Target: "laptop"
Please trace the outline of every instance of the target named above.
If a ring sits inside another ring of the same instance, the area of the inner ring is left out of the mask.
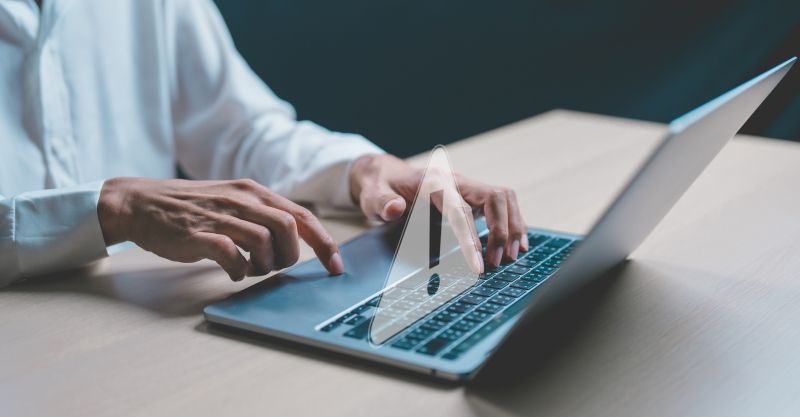
[[[407,228],[402,222],[375,227],[341,245],[340,250],[348,271],[341,277],[330,277],[317,259],[307,260],[204,309],[206,320],[383,363],[450,380],[468,380],[474,378],[493,353],[515,332],[524,332],[530,320],[622,262],[643,241],[719,151],[767,97],[796,61],[796,56],[671,122],[667,133],[586,236],[529,227],[529,249],[516,260],[479,274],[453,267],[444,274],[428,274],[427,264],[398,279],[387,279],[397,262],[398,247]],[[474,222],[484,249],[488,232],[483,218]],[[459,258],[459,251],[446,251],[441,260]]]

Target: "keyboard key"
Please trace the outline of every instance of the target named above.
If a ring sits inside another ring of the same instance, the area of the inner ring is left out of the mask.
[[[465,333],[465,332],[457,329],[451,328],[449,328],[440,334],[438,337],[449,339],[454,341],[462,337]]]
[[[460,314],[462,314],[473,308],[474,305],[472,304],[461,302],[456,302],[445,310],[447,312],[452,312]]]
[[[404,297],[403,300],[406,300],[418,303],[421,303],[429,299],[431,297],[427,293],[427,289],[421,290],[418,289],[413,291]]]
[[[365,305],[361,305],[353,310],[354,313],[360,314],[370,309],[372,307],[369,305],[363,304]]]
[[[351,311],[346,314],[338,319],[336,320],[339,322],[345,323],[354,317],[358,316],[358,314],[352,311]]]
[[[509,273],[505,271],[495,275],[493,279],[495,279],[510,282],[515,280],[518,278],[518,274]]]
[[[420,348],[416,351],[419,353],[433,356],[439,353],[446,347],[454,341],[443,337],[436,337],[426,343]]]
[[[540,265],[543,266],[557,269],[560,265],[561,264],[561,260],[551,258]]]
[[[384,299],[399,299],[408,294],[411,290],[407,288],[395,287],[382,294]]]
[[[545,245],[538,248],[534,251],[534,254],[544,255],[548,256],[553,254],[554,253],[559,249]]]
[[[438,320],[448,322],[450,322],[460,317],[462,315],[461,314],[453,312],[447,311],[445,311],[440,313],[433,317],[434,320]]]
[[[529,234],[529,248],[534,248],[540,245],[545,242],[549,239],[549,237],[541,234]]]
[[[528,257],[522,258],[517,261],[516,265],[527,268],[532,268],[538,265],[543,259],[535,259],[534,257],[530,256]]]
[[[518,280],[511,284],[511,287],[520,288],[525,290],[530,289],[534,287],[538,284],[536,281],[522,278]]]
[[[426,339],[436,332],[431,330],[421,328],[417,328],[412,331],[408,333],[405,337],[406,338],[413,340],[421,341]]]
[[[459,320],[452,325],[451,328],[464,332],[468,332],[478,325],[478,323],[473,321],[463,320]]]
[[[539,266],[533,270],[533,273],[537,273],[547,275],[551,275],[554,271],[555,273],[555,268],[543,266]]]
[[[482,303],[486,298],[486,296],[482,296],[474,293],[474,291],[470,293],[461,298],[459,301],[462,302],[476,305]]]
[[[344,324],[350,325],[354,325],[365,319],[366,318],[358,314],[354,314],[348,319],[344,321]]]
[[[491,288],[498,290],[503,288],[509,284],[509,282],[501,280],[494,278],[488,280],[481,286]]]
[[[338,327],[342,323],[340,322],[334,321],[321,328],[320,331],[325,332],[329,332],[333,330]]]
[[[483,297],[488,297],[494,294],[499,290],[494,288],[489,287],[481,286],[470,291],[470,294],[472,294]]]
[[[491,314],[485,312],[477,311],[477,310],[467,314],[464,318],[464,320],[468,320],[477,322],[479,323],[484,321],[490,318]]]
[[[481,305],[477,308],[477,311],[493,314],[498,312],[503,309],[503,305],[488,302]]]
[[[347,337],[358,339],[364,339],[368,333],[369,329],[370,320],[365,320],[360,325],[356,326],[348,331],[344,335]]]
[[[464,352],[465,352],[474,346],[496,329],[508,318],[501,316],[496,319],[486,323],[482,327],[451,349],[449,353],[453,353],[459,355]]]
[[[504,295],[499,294],[489,299],[489,302],[495,303],[497,304],[506,305],[510,304],[515,301],[515,298]]]
[[[555,248],[560,248],[566,245],[571,242],[571,240],[564,238],[554,238],[548,242],[548,246],[557,247]]]
[[[534,281],[538,283],[543,281],[549,276],[547,275],[533,272],[523,277],[525,279],[533,280]]]
[[[508,287],[500,292],[500,295],[516,298],[521,296],[525,294],[526,292],[525,290],[517,288],[512,287]]]
[[[519,265],[513,265],[503,271],[503,274],[508,274],[521,275],[527,273],[530,269],[526,267]]]
[[[391,307],[381,308],[377,309],[375,314],[376,316],[380,315],[382,319],[391,319],[399,317],[405,314],[406,312],[405,310],[395,309]]]
[[[459,352],[449,352],[442,356],[443,359],[450,360],[454,360],[461,356]]]
[[[448,322],[443,321],[439,320],[433,320],[433,319],[425,322],[419,327],[425,329],[435,332],[447,326]]]
[[[404,338],[390,345],[392,346],[392,347],[403,350],[410,350],[414,348],[419,342],[419,341]]]

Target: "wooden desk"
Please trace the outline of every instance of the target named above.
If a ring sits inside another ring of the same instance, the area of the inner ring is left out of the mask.
[[[203,306],[254,283],[232,283],[212,264],[180,265],[134,249],[113,257],[88,273],[65,274],[42,283],[14,286],[0,292],[0,416],[308,415],[363,416],[395,415],[440,416],[556,415],[561,416],[713,416],[797,416],[800,409],[800,144],[739,136],[727,146],[595,302],[595,306],[552,352],[512,363],[522,376],[508,382],[454,386],[265,338],[238,335],[232,339],[208,332],[200,313]],[[584,233],[664,130],[664,125],[556,110],[449,146],[450,155],[457,169],[473,177],[517,188],[529,224]],[[336,238],[345,240],[362,230],[363,224],[328,221],[327,225]]]

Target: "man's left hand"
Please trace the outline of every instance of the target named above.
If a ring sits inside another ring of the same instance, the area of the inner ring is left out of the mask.
[[[399,158],[386,155],[365,155],[354,161],[350,174],[350,186],[352,198],[359,204],[365,214],[372,219],[384,221],[392,221],[402,217],[413,200],[425,171],[415,168]],[[511,189],[489,185],[465,178],[456,174],[455,179],[465,206],[475,209],[485,215],[489,232],[486,254],[486,262],[495,267],[499,265],[503,259],[510,260],[516,259],[519,252],[528,250],[527,226],[520,212],[515,192]],[[473,221],[471,209],[466,212],[469,221]],[[473,241],[477,242],[477,236],[473,236]]]

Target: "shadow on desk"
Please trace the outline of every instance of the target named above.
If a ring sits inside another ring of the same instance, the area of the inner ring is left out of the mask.
[[[166,262],[164,267],[110,272],[104,270],[104,261],[87,267],[35,277],[2,289],[3,292],[23,292],[28,294],[45,296],[54,294],[91,296],[121,302],[141,308],[165,317],[179,317],[200,315],[204,306],[226,297],[231,294],[208,289],[218,277],[220,269],[214,265],[204,264],[170,264]]]

